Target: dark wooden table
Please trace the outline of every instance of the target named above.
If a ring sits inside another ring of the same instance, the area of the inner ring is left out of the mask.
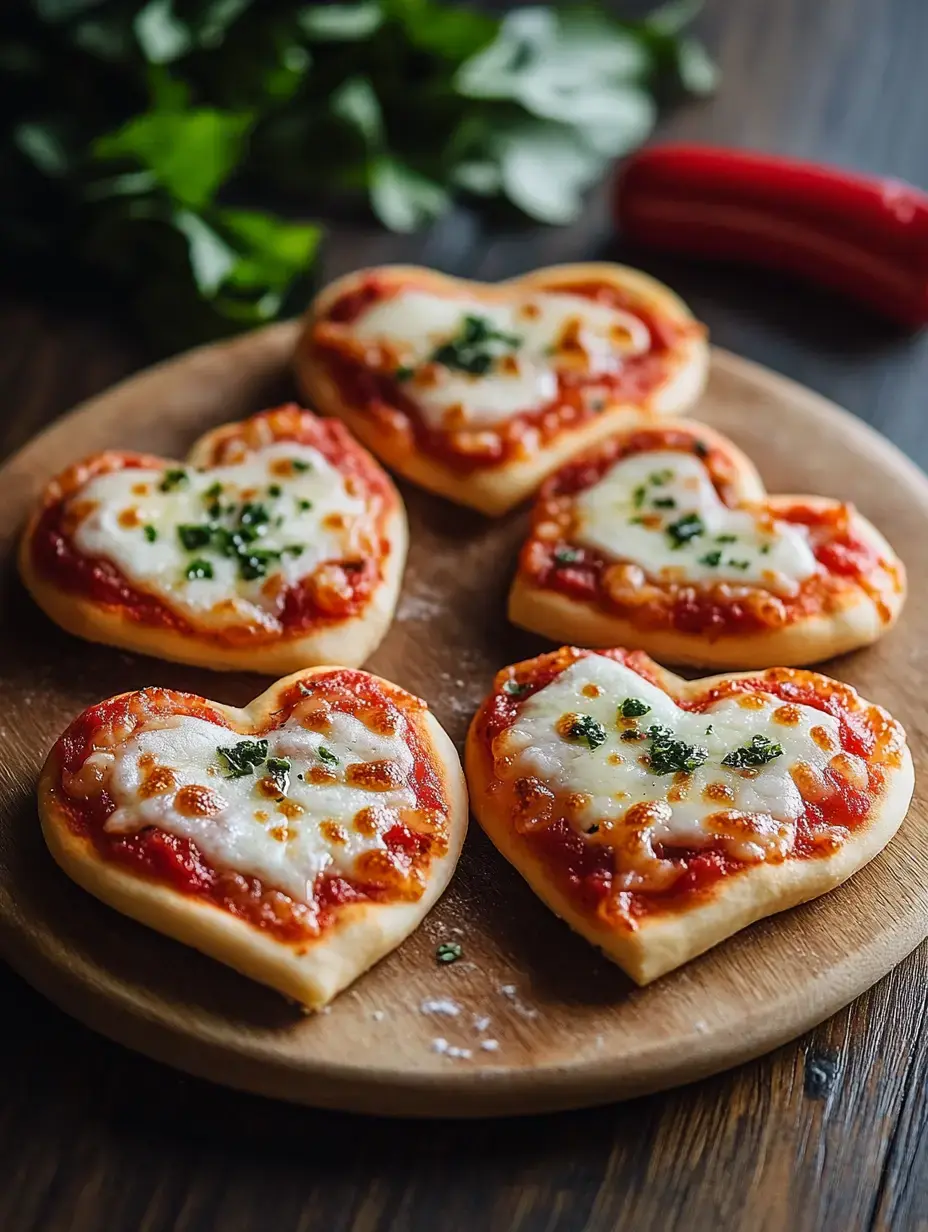
[[[0,966],[6,1063],[0,1085],[0,1231],[5,1232],[246,1232],[382,1232],[581,1232],[729,1229],[832,1232],[928,1228],[928,947],[924,946],[868,994],[804,1039],[735,1072],[665,1095],[592,1111],[511,1122],[405,1124],[318,1113],[241,1096],[180,1075],[99,1039],[58,1012]],[[719,97],[675,114],[659,135],[767,148],[900,176],[928,186],[928,0],[709,0],[699,25],[723,68]],[[804,290],[770,275],[702,268],[628,252],[612,243],[601,199],[580,224],[561,231],[485,234],[474,220],[455,215],[425,239],[399,239],[371,232],[338,236],[328,249],[326,275],[375,261],[415,259],[488,280],[554,261],[613,255],[641,263],[677,287],[710,326],[714,340],[804,381],[876,425],[924,466],[928,460],[925,408],[928,385],[928,337],[906,337],[831,296]],[[0,450],[8,453],[55,415],[132,369],[140,355],[107,323],[84,319],[80,307],[50,309],[14,298],[2,305]]]

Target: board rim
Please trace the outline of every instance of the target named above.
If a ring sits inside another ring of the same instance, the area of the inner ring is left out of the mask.
[[[642,1064],[640,1051],[631,1073],[621,1053],[572,1061],[418,1073],[414,1069],[313,1059],[311,1054],[298,1063],[262,1053],[259,1041],[247,1037],[235,1048],[214,1032],[193,1029],[178,1018],[170,1003],[138,994],[110,973],[109,983],[86,961],[77,969],[60,961],[68,943],[44,923],[38,935],[0,893],[0,953],[14,970],[60,1008],[104,1036],[189,1074],[248,1092],[329,1109],[406,1116],[484,1116],[521,1115],[608,1103],[695,1081],[753,1059],[806,1032],[862,994],[900,962],[928,935],[928,902],[913,904],[891,933],[880,933],[806,984],[801,999],[785,983],[772,1016],[770,1001],[739,1019],[737,1045],[718,1036],[705,1042],[697,1063],[688,1055],[668,1063],[666,1041],[654,1047],[655,1058]],[[0,467],[0,488],[50,436],[71,432],[123,394],[173,367],[193,364],[197,355],[212,356],[220,347],[232,361],[238,349],[264,377],[288,361],[298,325],[284,321],[233,341],[197,349],[142,371],[76,407],[18,450]],[[890,468],[903,472],[922,489],[928,508],[928,479],[892,442],[818,393],[755,362],[713,346],[711,365],[794,402],[798,397],[817,416],[859,439]],[[6,870],[0,862],[0,892]]]

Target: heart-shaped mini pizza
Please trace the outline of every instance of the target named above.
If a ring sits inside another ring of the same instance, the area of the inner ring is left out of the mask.
[[[702,391],[709,356],[704,331],[672,291],[643,273],[618,265],[596,263],[545,268],[496,286],[466,281],[418,267],[388,266],[350,274],[325,289],[311,306],[297,351],[297,374],[307,395],[321,410],[341,417],[372,450],[400,474],[436,492],[491,514],[500,514],[530,495],[544,476],[572,453],[608,434],[629,408],[669,414],[686,409]]]
[[[211,431],[197,442],[184,464],[145,454],[109,450],[78,462],[49,484],[21,539],[20,570],[28,590],[52,619],[78,636],[179,661],[214,668],[235,668],[278,674],[331,660],[359,666],[379,643],[392,618],[405,560],[407,533],[403,503],[386,473],[340,424],[287,405]]]
[[[39,803],[43,832],[53,857],[74,882],[117,910],[209,955],[312,1009],[321,1007],[414,930],[444,889],[452,875],[467,826],[466,788],[456,750],[423,701],[383,680],[352,668],[318,667],[280,680],[242,711],[193,695],[155,687],[117,696],[89,708],[73,722],[51,751],[40,778]]]
[[[905,572],[901,561],[873,525],[847,503],[813,496],[768,496],[752,463],[725,436],[690,421],[632,424],[566,464],[543,485],[510,595],[509,614],[515,623],[556,640],[593,646],[634,645],[665,661],[711,667],[758,667],[812,663],[875,641],[896,621],[905,597]]]
[[[852,687],[808,670],[784,668],[686,682],[661,668],[641,652],[564,648],[500,671],[468,734],[466,766],[473,811],[493,842],[552,910],[643,985],[688,961],[751,923],[824,893],[850,877],[885,847],[906,814],[913,790],[914,770],[902,727],[881,708],[862,699]]]

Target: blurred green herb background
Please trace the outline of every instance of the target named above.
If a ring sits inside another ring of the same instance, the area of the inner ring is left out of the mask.
[[[324,231],[317,219],[369,211],[393,231],[415,231],[444,213],[461,197],[501,203],[543,223],[568,223],[611,160],[640,144],[652,130],[659,106],[683,95],[711,92],[716,72],[700,44],[685,32],[698,4],[671,2],[643,21],[620,21],[602,10],[564,6],[519,8],[503,16],[438,0],[375,0],[304,6],[265,0],[34,0],[5,7],[0,23],[0,89],[2,96],[0,247],[7,268],[27,269],[35,281],[71,273],[115,290],[151,336],[170,347],[274,319],[300,291]]]

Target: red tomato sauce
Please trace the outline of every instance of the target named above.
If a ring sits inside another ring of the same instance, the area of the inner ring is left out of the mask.
[[[543,861],[552,880],[591,916],[606,909],[607,899],[615,900],[609,909],[609,921],[633,928],[636,920],[646,915],[688,907],[721,879],[751,866],[718,848],[691,848],[654,844],[657,857],[678,862],[682,872],[667,890],[613,892],[614,850],[607,844],[589,841],[562,816],[549,825],[518,835]],[[819,676],[814,686],[805,670],[773,669],[753,677],[730,681],[708,690],[700,697],[676,702],[683,710],[702,711],[726,696],[762,691],[780,698],[785,702],[810,706],[837,718],[842,749],[865,759],[871,757],[879,741],[886,743],[893,732],[901,739],[899,726],[879,707],[862,708],[854,689]],[[497,678],[495,690],[479,716],[479,730],[488,758],[494,739],[515,722],[523,700],[552,681],[573,662],[598,652],[612,658],[661,687],[650,660],[639,652],[566,648],[522,663]],[[883,763],[868,763],[868,791],[860,791],[827,767],[823,774],[832,790],[821,803],[805,802],[804,814],[797,820],[795,842],[788,858],[811,858],[829,851],[830,827],[851,831],[866,820],[873,798],[881,793],[885,780]],[[505,679],[525,688],[516,698],[503,690]]]
[[[116,730],[120,743],[149,721],[169,716],[190,715],[229,729],[228,719],[202,698],[165,689],[150,689],[99,703],[83,712],[59,739],[54,749],[60,778],[55,785],[57,802],[65,809],[72,831],[89,839],[100,857],[124,865],[147,879],[166,884],[181,893],[203,899],[290,943],[310,940],[324,930],[343,904],[360,901],[392,901],[397,891],[389,884],[321,874],[314,885],[312,903],[300,903],[256,878],[212,867],[194,842],[151,826],[127,836],[108,833],[104,825],[117,806],[105,791],[84,800],[68,796],[63,777],[77,772],[101,741],[104,732]],[[398,702],[409,697],[397,689],[395,701],[387,688],[349,668],[310,677],[305,694],[296,683],[285,696],[268,727],[241,735],[245,738],[258,737],[285,724],[296,706],[315,697],[334,708],[365,720],[378,719],[397,725],[414,756],[412,782],[417,808],[446,815],[447,805],[438,771],[415,725],[408,720]],[[413,873],[443,849],[443,840],[396,824],[383,834],[387,850],[402,855],[404,868]]]
[[[592,603],[645,629],[671,629],[684,634],[709,638],[758,635],[820,612],[838,609],[847,599],[849,584],[860,588],[872,598],[888,620],[892,614],[885,602],[885,588],[902,586],[895,566],[882,559],[875,548],[855,535],[848,506],[819,509],[799,505],[775,514],[778,520],[801,524],[809,529],[810,546],[823,570],[804,580],[793,595],[774,594],[757,585],[745,585],[729,579],[708,583],[648,583],[649,597],[643,601],[640,594],[626,602],[605,580],[606,572],[619,562],[592,548],[571,542],[570,499],[599,481],[615,462],[632,454],[656,450],[673,450],[700,455],[721,500],[731,508],[738,503],[731,463],[723,451],[704,444],[696,433],[657,428],[615,438],[562,468],[544,484],[533,517],[533,527],[559,520],[565,533],[560,541],[530,535],[522,550],[520,568],[534,585],[561,593],[577,601]],[[569,548],[571,561],[561,564],[557,557]]]
[[[551,288],[559,292],[574,294],[634,314],[648,329],[652,346],[646,353],[628,358],[617,373],[594,377],[560,374],[557,398],[546,406],[518,416],[494,428],[463,430],[434,430],[424,422],[413,399],[390,374],[376,371],[352,356],[342,353],[332,342],[316,337],[310,340],[310,349],[325,365],[345,404],[374,416],[388,432],[402,431],[420,449],[461,473],[501,465],[528,454],[562,433],[595,417],[604,407],[588,404],[583,392],[592,386],[604,388],[604,399],[625,403],[644,403],[668,375],[674,353],[682,341],[703,329],[695,322],[677,322],[661,316],[622,289],[603,283],[588,282]],[[400,287],[372,277],[336,301],[327,311],[324,323],[349,324],[374,304],[398,293]]]
[[[212,628],[197,627],[167,602],[134,586],[111,560],[83,555],[74,544],[67,529],[69,503],[95,475],[119,468],[159,468],[164,464],[157,458],[109,452],[78,465],[56,481],[59,493],[41,512],[29,545],[34,566],[39,574],[67,592],[116,609],[125,618],[143,625],[168,628],[198,639],[226,645],[253,645],[285,637],[303,636],[310,630],[357,615],[383,577],[383,561],[390,549],[386,537],[380,541],[380,556],[366,556],[359,560],[340,562],[342,574],[339,591],[327,590],[324,606],[310,576],[285,590],[278,614],[280,632],[249,624]],[[267,444],[268,431],[274,441],[288,441],[313,446],[362,491],[380,504],[379,523],[381,529],[395,501],[388,479],[371,457],[355,442],[343,425],[334,421],[323,421],[290,405],[257,415],[234,428],[218,441],[208,465],[223,465],[233,461],[244,446],[255,449]]]

